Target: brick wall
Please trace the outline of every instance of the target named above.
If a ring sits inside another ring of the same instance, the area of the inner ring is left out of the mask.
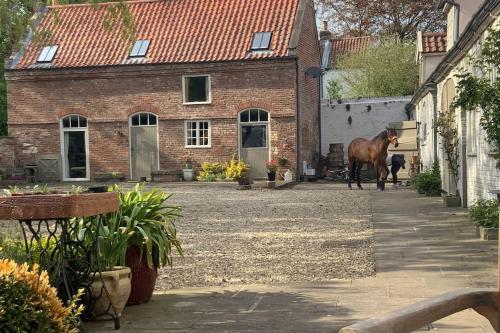
[[[13,137],[0,137],[0,169],[2,169],[2,172],[6,172],[10,175],[16,165],[18,151],[18,147],[16,139]]]
[[[238,113],[247,108],[261,108],[270,112],[271,142],[272,152],[278,155],[286,155],[294,165],[296,160],[295,125],[296,100],[295,89],[295,60],[263,60],[259,61],[194,64],[125,66],[79,69],[24,71],[11,71],[7,73],[8,85],[9,133],[19,141],[20,147],[30,147],[30,153],[21,154],[21,158],[25,163],[39,155],[60,154],[59,119],[69,114],[81,114],[88,118],[90,165],[92,175],[99,171],[119,171],[129,176],[128,118],[132,114],[138,112],[152,112],[159,116],[160,164],[161,169],[179,168],[189,153],[196,163],[208,160],[227,160],[238,150],[237,121]],[[208,105],[182,105],[182,76],[187,74],[210,74],[212,86],[212,103]],[[184,148],[184,123],[185,119],[209,119],[212,123],[212,148]],[[305,143],[308,151],[313,141],[306,136]],[[304,125],[315,122],[306,118]]]
[[[319,82],[321,76],[315,78],[305,75],[306,70],[312,67],[320,68],[320,53],[315,16],[314,2],[306,0],[306,4],[297,51],[298,59],[298,74],[300,103],[299,107],[300,113],[300,147],[299,168],[302,168],[302,161],[306,161],[311,164],[318,161],[319,153],[319,142],[320,138],[319,123]]]

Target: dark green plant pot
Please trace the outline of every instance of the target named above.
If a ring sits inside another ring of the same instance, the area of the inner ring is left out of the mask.
[[[461,205],[461,198],[458,196],[452,196],[446,195],[444,196],[443,197],[443,202],[446,207],[460,207]]]

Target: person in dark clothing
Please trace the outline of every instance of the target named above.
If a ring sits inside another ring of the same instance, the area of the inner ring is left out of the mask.
[[[391,173],[393,181],[393,185],[392,187],[393,189],[397,189],[397,173],[401,168],[405,170],[405,159],[403,154],[389,154],[387,160],[387,165],[392,167],[391,168]]]

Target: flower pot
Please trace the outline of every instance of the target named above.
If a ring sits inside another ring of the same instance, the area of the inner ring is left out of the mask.
[[[479,226],[479,235],[480,239],[485,240],[498,240],[499,238],[499,229],[497,228],[490,228]]]
[[[460,207],[461,205],[461,200],[459,196],[454,196],[446,195],[444,196],[443,197],[443,202],[446,207]]]
[[[131,292],[127,304],[128,305],[140,304],[150,302],[154,289],[158,273],[157,272],[157,268],[153,266],[150,268],[147,264],[146,254],[143,251],[142,260],[140,254],[140,248],[136,246],[132,246],[127,249],[126,258],[126,266],[130,267],[132,276],[131,287]]]
[[[276,172],[269,172],[267,173],[268,179],[268,181],[275,181],[276,179]]]
[[[193,169],[184,169],[182,170],[183,172],[183,177],[185,181],[192,181],[193,179]]]
[[[237,179],[239,185],[246,185],[244,186],[250,185],[250,180],[248,176],[244,176]]]
[[[98,317],[109,312],[110,306],[110,299],[119,316],[125,307],[131,291],[131,268],[118,266],[111,271],[105,271],[101,273],[102,282],[98,273],[93,277],[91,288],[93,294],[96,298],[94,306],[92,309],[92,314],[96,317]],[[109,294],[109,300],[103,288],[103,282]]]

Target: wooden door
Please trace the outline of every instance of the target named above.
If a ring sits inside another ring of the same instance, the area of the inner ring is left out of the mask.
[[[134,180],[140,180],[143,178],[150,179],[152,170],[158,170],[158,129],[156,120],[150,122],[146,121],[145,123],[138,122],[137,123],[133,117],[130,128],[130,143],[131,165],[131,178]],[[155,117],[157,116],[153,115],[151,116]]]

